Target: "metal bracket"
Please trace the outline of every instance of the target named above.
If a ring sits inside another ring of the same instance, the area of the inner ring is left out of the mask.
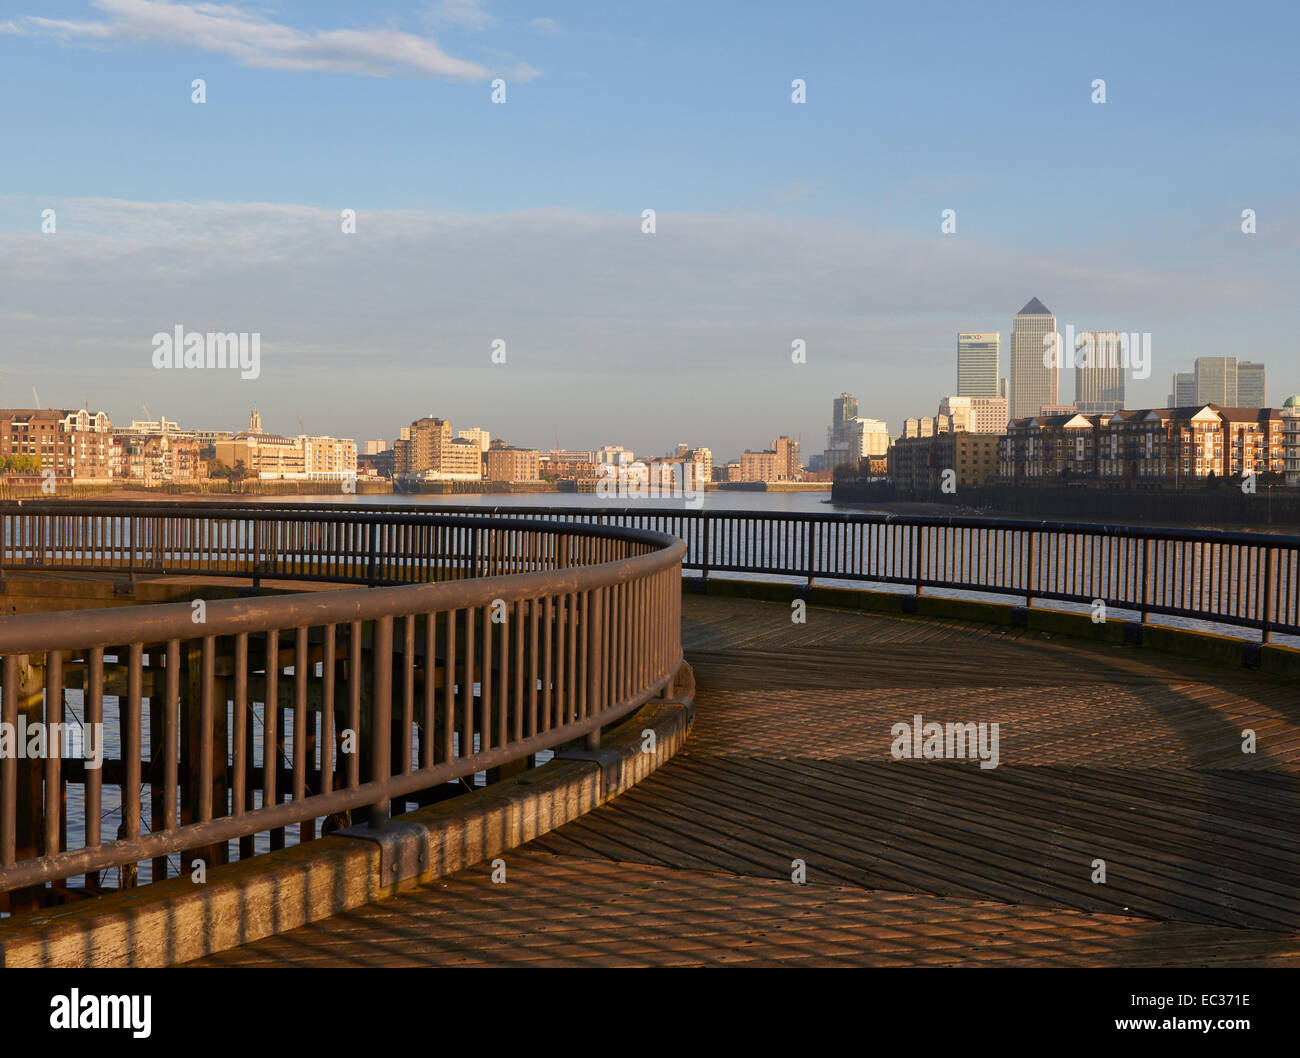
[[[621,772],[623,755],[619,750],[611,749],[590,750],[584,749],[565,749],[555,753],[554,758],[561,760],[591,761],[600,764],[602,779],[602,796],[612,788],[616,788],[621,782]]]
[[[418,823],[390,820],[377,828],[367,823],[354,825],[331,832],[330,836],[348,837],[369,841],[379,845],[381,858],[380,864],[381,884],[392,884],[422,875],[429,870],[429,841],[427,828]]]

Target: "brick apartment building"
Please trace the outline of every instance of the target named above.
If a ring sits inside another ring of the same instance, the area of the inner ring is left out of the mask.
[[[484,455],[485,479],[494,482],[531,482],[540,480],[540,453],[536,450],[519,448],[494,440]]]
[[[1173,485],[1247,473],[1283,473],[1286,466],[1284,418],[1280,409],[1230,408],[1211,405],[1127,410],[1098,415],[1046,415],[1012,421],[999,453],[999,476],[1006,481],[1039,481],[1075,477],[1105,482]]]
[[[91,413],[87,410],[45,409],[0,409],[0,457],[29,456],[39,464],[36,474],[52,469],[56,481],[92,484],[105,484],[111,482],[112,424],[104,412]]]

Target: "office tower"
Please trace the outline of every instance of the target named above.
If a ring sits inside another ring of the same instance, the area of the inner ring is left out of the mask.
[[[1195,361],[1196,405],[1214,404],[1223,407],[1239,407],[1237,382],[1238,366],[1236,357],[1200,357]]]
[[[1240,361],[1238,365],[1237,380],[1237,396],[1238,406],[1246,408],[1263,408],[1267,406],[1266,391],[1265,364],[1257,362]]]
[[[1057,405],[1059,393],[1059,359],[1045,367],[1045,358],[1052,348],[1047,339],[1056,332],[1056,320],[1052,313],[1035,297],[1015,316],[1011,338],[1010,365],[1010,418],[1015,419],[1038,415],[1043,407]]]
[[[1193,371],[1173,374],[1173,391],[1171,399],[1171,407],[1189,407],[1197,405],[1197,396],[1196,377]]]
[[[1075,409],[1084,414],[1110,413],[1124,409],[1125,383],[1121,352],[1121,333],[1117,331],[1093,331],[1078,333],[1074,360],[1076,367]]]
[[[958,333],[957,395],[969,397],[998,397],[999,390],[1000,332],[968,333]]]
[[[833,409],[832,430],[837,424],[857,418],[859,406],[857,399],[852,395],[842,392],[841,395],[833,400]]]

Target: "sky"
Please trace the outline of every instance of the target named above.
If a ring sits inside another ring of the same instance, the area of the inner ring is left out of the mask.
[[[1038,296],[1066,327],[1151,333],[1151,378],[1127,381],[1130,407],[1165,404],[1172,375],[1205,354],[1265,361],[1270,404],[1300,390],[1300,135],[1295,43],[1300,9],[1289,3],[824,3],[514,3],[492,0],[398,3],[0,0],[0,405],[101,408],[117,422],[163,415],[190,427],[241,428],[255,403],[268,430],[391,440],[410,420],[433,414],[535,448],[623,445],[651,455],[684,441],[727,459],[787,433],[820,452],[834,397],[846,390],[894,432],[956,390],[956,333],[1002,331],[1005,375],[1013,314]],[[156,369],[152,337],[175,329],[260,334],[260,373]]]

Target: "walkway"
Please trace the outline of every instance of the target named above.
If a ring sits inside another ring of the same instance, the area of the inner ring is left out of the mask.
[[[486,862],[403,896],[202,960],[201,965],[696,965],[700,964],[1007,965],[1300,965],[1300,694],[1281,678],[1151,652],[937,621],[809,609],[805,625],[792,624],[789,605],[687,596],[683,635],[698,684],[696,723],[687,747],[664,768],[612,803],[506,856],[507,882],[494,885]],[[890,726],[918,713],[927,721],[1000,723],[1000,765],[892,759]],[[1241,752],[1245,728],[1256,732],[1258,752]],[[806,864],[806,885],[790,881],[795,859]],[[1106,861],[1106,884],[1092,882],[1096,859]]]

